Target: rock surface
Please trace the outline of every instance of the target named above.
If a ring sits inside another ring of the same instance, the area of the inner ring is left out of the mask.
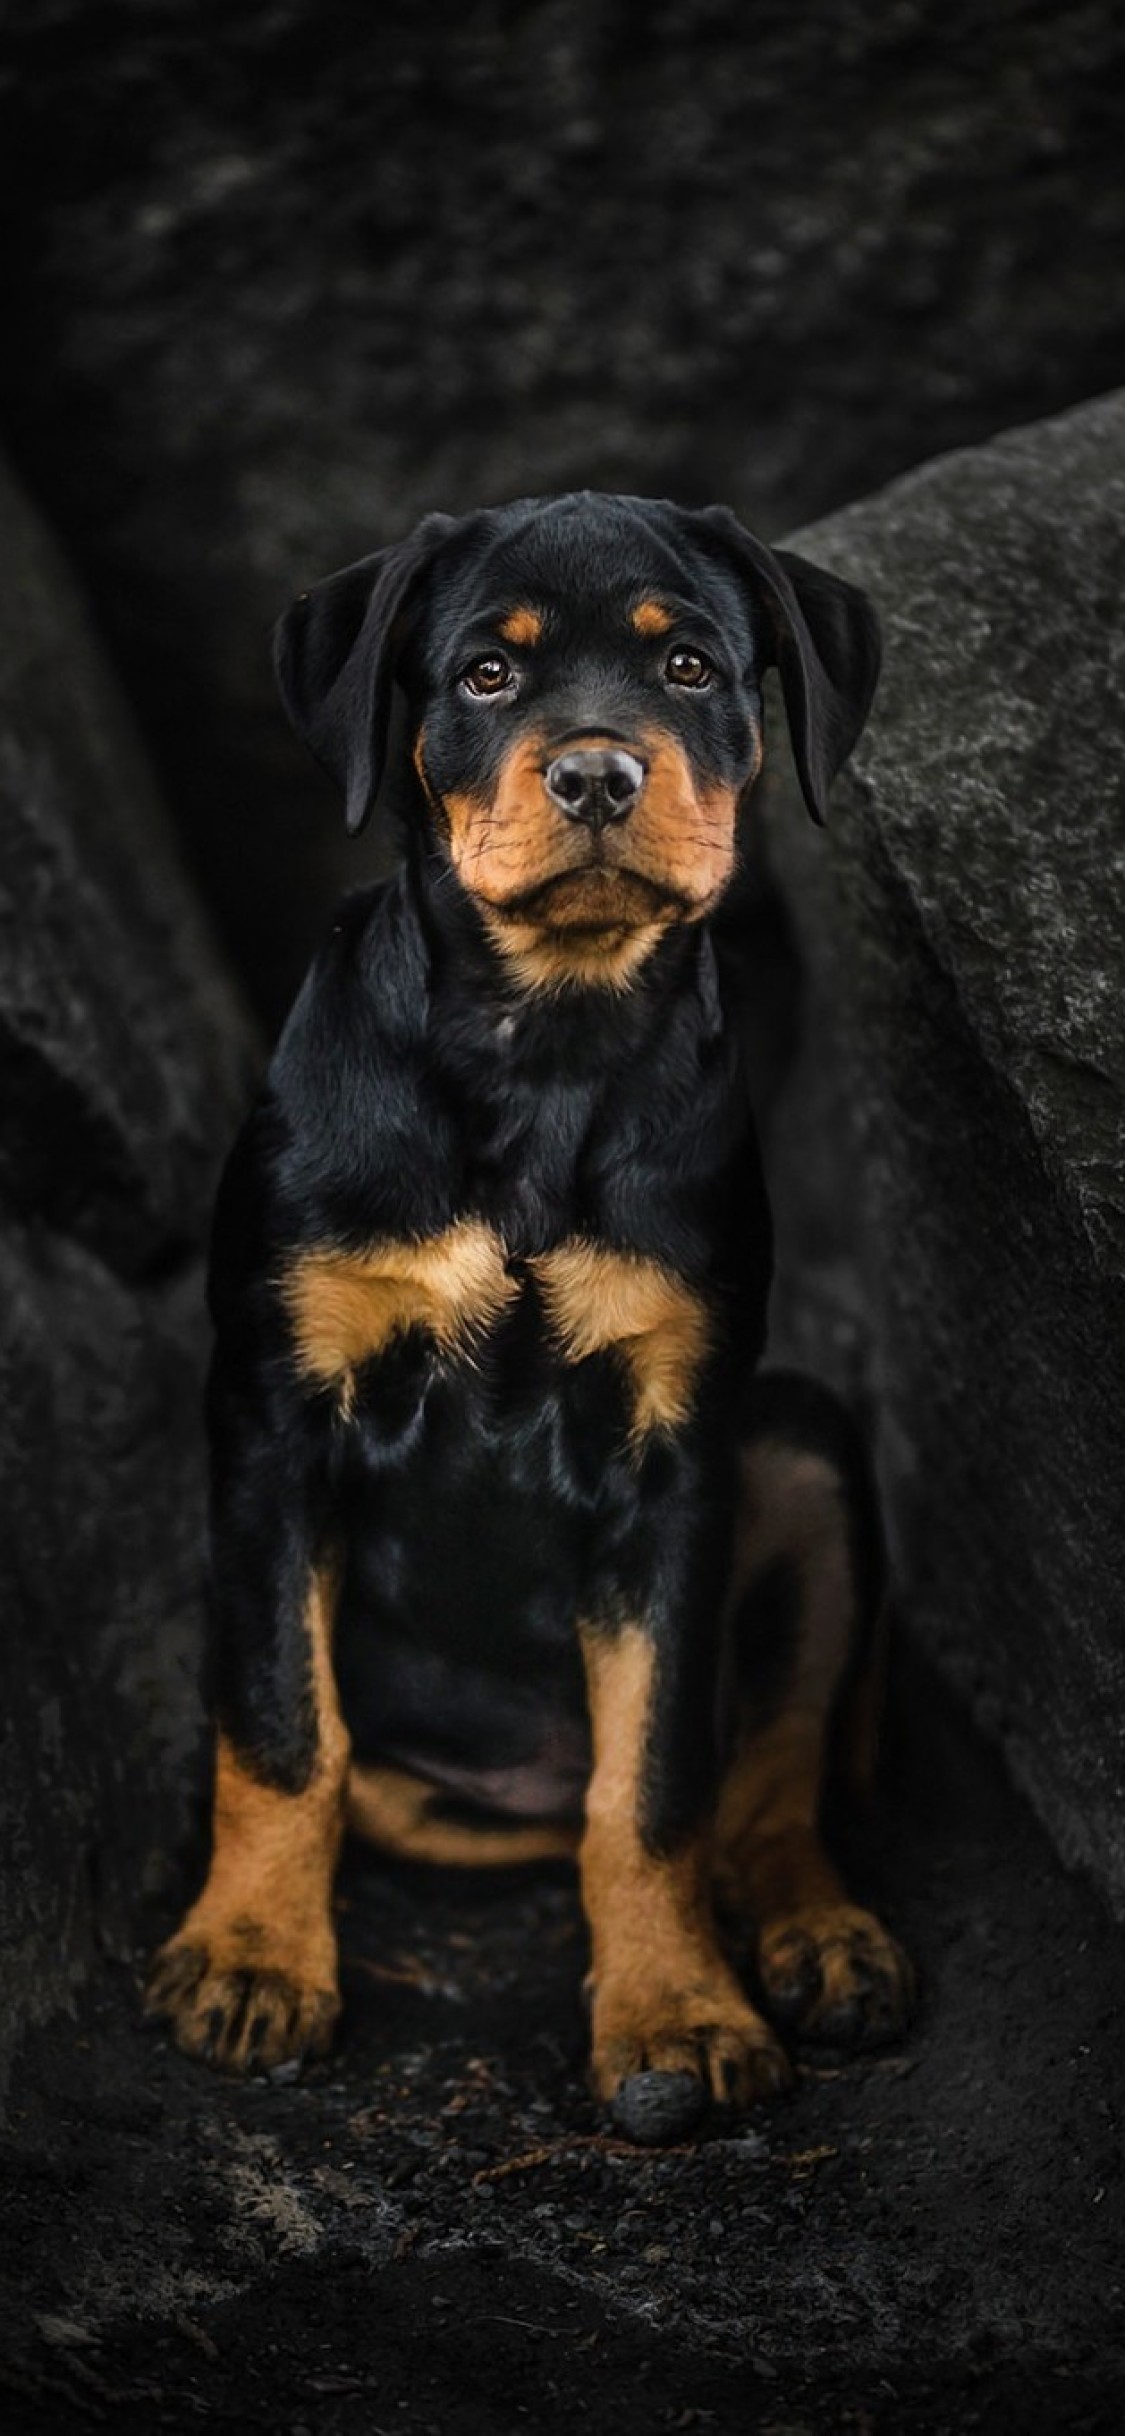
[[[802,1061],[778,1122],[773,1155],[785,1269],[777,1312],[782,1346],[867,1388],[876,1406],[904,1608],[912,1625],[1003,1749],[1068,1859],[1088,1866],[1125,1915],[1125,1486],[1125,566],[1125,395],[931,465],[797,539],[797,546],[866,585],[884,620],[888,657],[873,722],[836,794],[827,846],[781,801],[767,815],[771,861],[783,884],[811,984]]]
[[[398,533],[423,509],[584,484],[728,500],[769,533],[831,510],[926,456],[1125,381],[1125,204],[1117,97],[1125,80],[1125,19],[1107,7],[1024,0],[990,11],[963,0],[896,0],[894,7],[690,0],[640,10],[624,0],[539,0],[525,9],[325,9],[322,0],[260,0],[202,21],[196,0],[13,0],[4,15],[8,80],[0,79],[0,184],[18,233],[0,269],[4,327],[0,412],[22,469],[78,563],[161,768],[184,837],[238,955],[275,1011],[298,978],[327,903],[368,866],[339,836],[333,799],[284,730],[272,700],[266,643],[271,620],[311,578]]]
[[[165,818],[124,711],[55,549],[7,476],[0,481],[6,572],[0,615],[0,1259],[3,1301],[0,1490],[5,1519],[0,1565],[0,2073],[19,2028],[63,2002],[96,1948],[127,1947],[159,1856],[182,1835],[198,1721],[201,1501],[198,1383],[206,1340],[199,1267],[215,1170],[249,1083],[252,1039],[177,865]]]

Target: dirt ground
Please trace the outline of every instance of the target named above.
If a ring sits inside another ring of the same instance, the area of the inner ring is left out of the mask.
[[[904,2051],[859,2061],[807,2056],[794,2098],[680,2149],[637,2151],[606,2135],[583,2085],[582,1929],[573,1885],[562,1870],[481,1881],[349,1861],[341,1888],[346,2010],[338,2053],[297,2085],[233,2087],[184,2061],[141,2025],[132,1977],[109,1966],[78,2018],[32,2038],[14,2080],[2,2199],[0,2425],[23,2432],[106,2425],[122,2434],[214,2423],[299,2436],[475,2436],[483,2430],[820,2432],[1117,2431],[1125,2422],[1122,1943],[1089,1890],[1063,1873],[1033,1821],[917,1662],[900,1663],[886,1788],[878,1820],[852,1854],[857,1883],[881,1905],[921,1965],[924,2004]]]

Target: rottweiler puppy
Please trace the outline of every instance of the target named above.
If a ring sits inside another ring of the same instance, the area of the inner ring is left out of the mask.
[[[763,676],[777,667],[802,791],[815,820],[867,714],[878,673],[878,626],[861,592],[790,553],[765,548],[726,511],[585,493],[424,521],[410,537],[321,582],[282,619],[275,654],[282,697],[298,733],[343,789],[352,831],[368,820],[393,749],[405,824],[401,868],[345,904],[298,998],[219,1192],[212,1253],[213,1667],[217,1736],[213,1854],[204,1890],[155,1963],[148,1999],[186,2049],[232,2070],[279,2070],[327,2047],[340,2009],[331,1883],[345,1823],[393,1853],[474,1865],[576,1855],[591,1939],[592,2082],[634,2138],[679,2136],[710,2101],[740,2107],[783,2088],[791,2069],[775,2027],[836,2042],[884,2039],[906,2018],[910,1967],[879,1921],[851,1903],[820,1838],[825,1770],[846,1727],[855,1757],[881,1599],[880,1528],[863,1459],[845,1414],[817,1387],[759,1373],[771,1270],[771,1229],[741,1059],[740,971],[717,922],[763,757]],[[731,1965],[720,1922],[753,1923],[760,2011]]]

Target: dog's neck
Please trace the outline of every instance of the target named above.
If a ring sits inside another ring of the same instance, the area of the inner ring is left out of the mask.
[[[718,1031],[722,1022],[709,924],[676,923],[658,940],[632,980],[623,988],[565,982],[557,988],[528,988],[518,980],[477,907],[446,864],[420,853],[406,865],[402,878],[427,964],[427,993],[436,1035],[455,1047],[494,1048],[503,1064],[560,1075],[565,1070],[601,1078],[649,1051],[676,1006],[692,1005],[706,1031]]]
[[[273,1222],[283,1238],[292,1231],[287,1195],[295,1179],[306,1229],[333,1241],[436,1234],[467,1212],[494,1228],[514,1252],[531,1255],[571,1236],[599,1235],[694,1275],[728,1258],[715,1247],[716,1207],[735,1212],[761,1200],[738,1030],[721,997],[709,923],[672,930],[626,992],[519,993],[465,895],[406,865],[384,887],[357,898],[343,912],[317,988],[303,992],[274,1058],[272,1103],[300,1113],[283,1128],[293,1143]]]

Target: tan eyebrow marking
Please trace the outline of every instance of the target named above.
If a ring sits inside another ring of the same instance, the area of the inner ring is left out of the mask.
[[[543,620],[541,614],[530,606],[520,605],[511,610],[500,622],[498,630],[501,637],[516,647],[533,645],[541,640],[543,629]]]
[[[644,599],[634,607],[631,613],[631,622],[639,635],[657,637],[670,632],[674,622],[672,614],[656,599]]]

